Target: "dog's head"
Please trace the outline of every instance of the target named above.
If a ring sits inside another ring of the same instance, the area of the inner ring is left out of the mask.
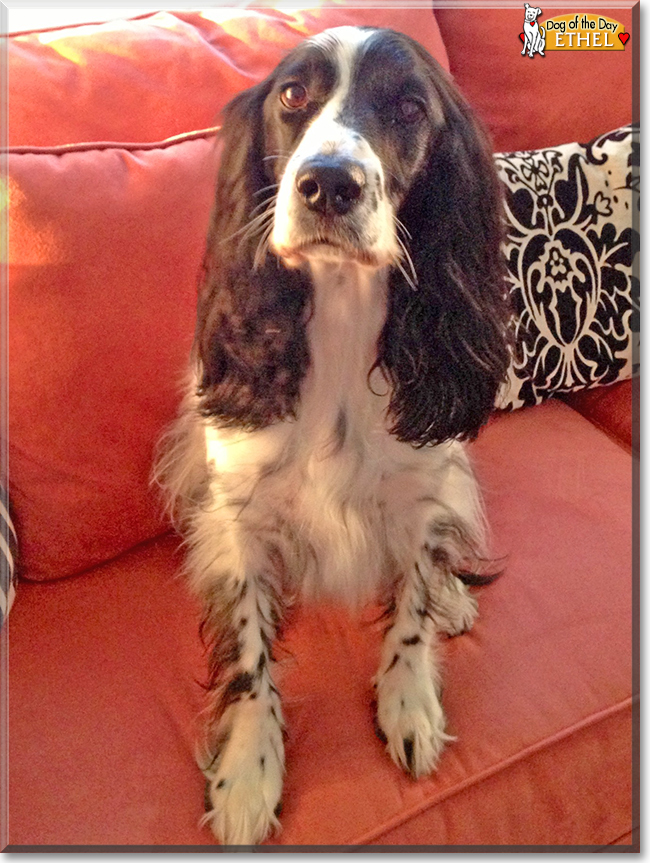
[[[525,22],[534,22],[539,15],[542,14],[541,8],[532,7],[528,3],[524,3],[525,9]]]
[[[431,149],[433,141],[444,122],[443,110],[431,75],[432,61],[411,42],[397,33],[342,26],[308,40],[278,68],[270,97],[265,106],[267,146],[286,157],[274,163],[275,177],[279,184],[273,229],[270,239],[271,248],[289,265],[314,257],[354,259],[376,268],[394,263],[402,258],[396,215]]]
[[[389,308],[376,359],[391,385],[392,430],[399,438],[419,444],[474,434],[489,412],[508,361],[504,337],[505,308],[500,257],[500,191],[487,139],[445,71],[413,40],[395,31],[341,26],[298,45],[266,80],[236,97],[224,110],[223,152],[200,301],[196,342],[202,375],[200,391],[205,412],[226,423],[258,427],[293,414],[309,359],[305,327],[310,295],[309,261],[319,259],[353,261],[366,268],[390,268]]]

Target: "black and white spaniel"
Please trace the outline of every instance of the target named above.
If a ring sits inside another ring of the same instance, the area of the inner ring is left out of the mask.
[[[488,142],[446,73],[414,40],[391,30],[343,27],[324,32],[297,46],[266,80],[234,98],[224,111],[223,151],[199,297],[192,384],[158,469],[187,539],[190,582],[205,604],[203,635],[210,647],[205,772],[209,822],[216,837],[228,845],[261,842],[278,822],[284,764],[282,701],[273,680],[272,646],[287,603],[297,596],[330,596],[355,604],[379,596],[389,617],[376,679],[377,722],[391,757],[416,778],[432,771],[447,740],[434,642],[437,632],[457,634],[471,627],[478,609],[465,584],[485,580],[485,528],[479,492],[461,441],[475,436],[489,414],[507,367],[506,305],[500,255],[500,194]]]

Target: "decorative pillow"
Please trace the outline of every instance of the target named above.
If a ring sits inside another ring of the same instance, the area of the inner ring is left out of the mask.
[[[15,596],[14,575],[15,558],[17,541],[16,535],[9,512],[8,499],[5,488],[0,485],[0,628],[1,628],[9,612]]]
[[[638,222],[639,200],[639,130],[627,125],[583,145],[575,143],[536,151],[495,154],[496,164],[505,186],[506,236],[504,246],[510,290],[515,310],[514,324],[516,348],[508,379],[497,400],[497,407],[509,409],[540,403],[547,397],[629,378],[633,374],[639,334]]]

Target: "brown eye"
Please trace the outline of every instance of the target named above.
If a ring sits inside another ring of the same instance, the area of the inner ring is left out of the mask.
[[[424,115],[424,111],[422,107],[418,102],[408,99],[404,99],[400,104],[399,108],[400,114],[403,120],[410,123],[420,120]]]
[[[308,101],[308,94],[305,87],[299,84],[289,84],[282,90],[280,98],[284,106],[291,109],[296,109],[305,107]]]

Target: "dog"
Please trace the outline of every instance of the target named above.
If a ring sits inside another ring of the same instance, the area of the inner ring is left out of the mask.
[[[190,383],[177,421],[166,437],[156,473],[186,540],[188,578],[203,604],[202,634],[208,653],[205,753],[200,763],[206,777],[207,822],[220,842],[232,846],[258,843],[277,827],[284,769],[284,725],[272,650],[287,605],[296,597],[334,597],[353,606],[379,596],[386,609],[387,624],[376,679],[376,723],[392,759],[415,778],[432,772],[447,741],[435,644],[437,633],[458,634],[472,627],[478,608],[466,585],[490,582],[481,497],[462,442],[474,438],[490,413],[508,364],[507,305],[501,258],[501,196],[487,137],[446,73],[415,40],[391,30],[346,26],[323,32],[297,46],[264,81],[239,94],[224,108],[221,164],[200,284]]]
[[[538,53],[544,57],[545,41],[545,31],[543,27],[540,27],[536,19],[542,12],[541,8],[532,7],[528,3],[524,3],[525,9],[524,32],[524,48],[521,55],[525,55],[527,50],[529,51],[529,57],[533,57],[534,53]]]

